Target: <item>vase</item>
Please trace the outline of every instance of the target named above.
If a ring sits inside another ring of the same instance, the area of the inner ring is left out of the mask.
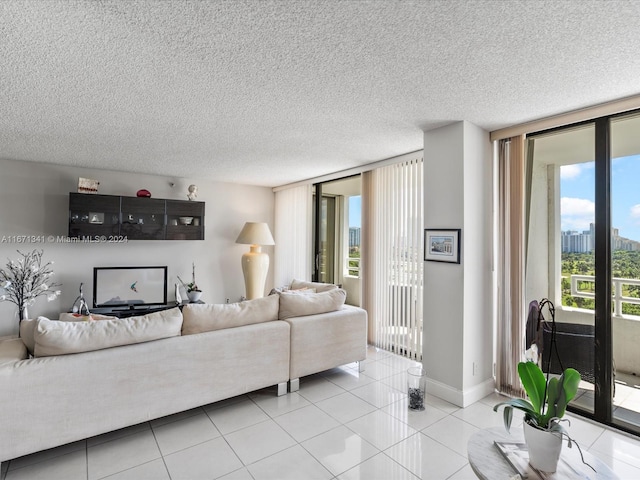
[[[543,430],[532,426],[524,422],[523,426],[525,441],[529,454],[529,462],[531,466],[543,472],[552,473],[556,471],[562,447],[562,437],[560,433]]]
[[[412,367],[407,370],[408,390],[408,406],[410,410],[420,411],[425,410],[424,402],[426,393],[426,371],[420,367]]]
[[[202,296],[202,292],[200,291],[189,291],[191,292],[187,292],[188,297],[190,302],[197,302],[199,301],[201,296]]]

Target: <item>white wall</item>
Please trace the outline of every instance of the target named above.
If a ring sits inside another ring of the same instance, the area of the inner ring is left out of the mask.
[[[204,292],[203,300],[209,303],[223,303],[228,297],[232,303],[245,294],[241,265],[241,255],[250,247],[235,244],[235,239],[246,221],[269,222],[273,232],[274,194],[270,188],[222,183],[194,177],[179,178],[88,169],[0,159],[0,268],[4,267],[8,259],[18,258],[17,250],[30,251],[36,248],[44,250],[44,260],[55,262],[53,266],[56,281],[63,284],[61,298],[50,303],[41,297],[29,311],[30,316],[43,315],[57,318],[59,312],[68,310],[78,293],[79,282],[84,282],[85,299],[92,302],[93,266],[168,265],[169,299],[174,300],[174,285],[178,275],[187,282],[191,276],[191,263],[195,261],[197,283]],[[199,187],[197,200],[205,202],[205,241],[131,241],[125,244],[97,244],[61,243],[45,239],[44,243],[14,243],[10,236],[66,236],[68,229],[68,193],[77,191],[78,176],[100,180],[99,194],[135,196],[137,190],[144,188],[150,191],[154,198],[186,199],[187,187],[193,183]],[[0,335],[17,333],[16,306],[7,302],[0,302]],[[267,292],[273,285],[271,265],[266,287]],[[273,247],[263,247],[263,251],[273,257]]]
[[[463,294],[464,267],[466,260],[466,250],[461,248],[461,265],[435,262],[424,262],[423,338],[423,363],[430,380],[450,387],[458,391],[462,391],[463,361],[463,335],[464,321]],[[424,228],[462,228],[464,220],[464,173],[462,160],[464,155],[463,134],[463,123],[459,122],[445,127],[425,132],[424,139]],[[463,229],[462,238],[467,234]]]
[[[424,276],[423,363],[428,374],[430,392],[464,407],[493,390],[493,336],[491,312],[492,284],[491,257],[492,210],[491,205],[492,192],[491,147],[488,133],[468,122],[459,122],[424,133],[424,198],[424,228],[462,228],[461,264],[425,262]]]

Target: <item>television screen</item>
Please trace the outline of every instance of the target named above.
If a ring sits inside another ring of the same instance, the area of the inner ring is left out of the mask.
[[[153,267],[94,267],[93,296],[93,308],[125,306],[162,305],[167,304],[167,266],[155,266]]]

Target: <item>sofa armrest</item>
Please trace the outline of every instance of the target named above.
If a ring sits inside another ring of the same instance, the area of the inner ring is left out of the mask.
[[[285,319],[291,325],[291,343],[290,378],[294,379],[356,361],[366,360],[367,344],[367,312],[361,308],[349,306],[344,306],[341,310],[320,314]]]
[[[29,355],[26,346],[20,338],[11,338],[0,341],[0,366],[10,364],[22,360],[28,359]]]

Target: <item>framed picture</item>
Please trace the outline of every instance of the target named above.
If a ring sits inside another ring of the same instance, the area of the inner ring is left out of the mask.
[[[453,263],[460,264],[460,241],[461,229],[425,229],[424,234],[424,261],[431,261]]]

